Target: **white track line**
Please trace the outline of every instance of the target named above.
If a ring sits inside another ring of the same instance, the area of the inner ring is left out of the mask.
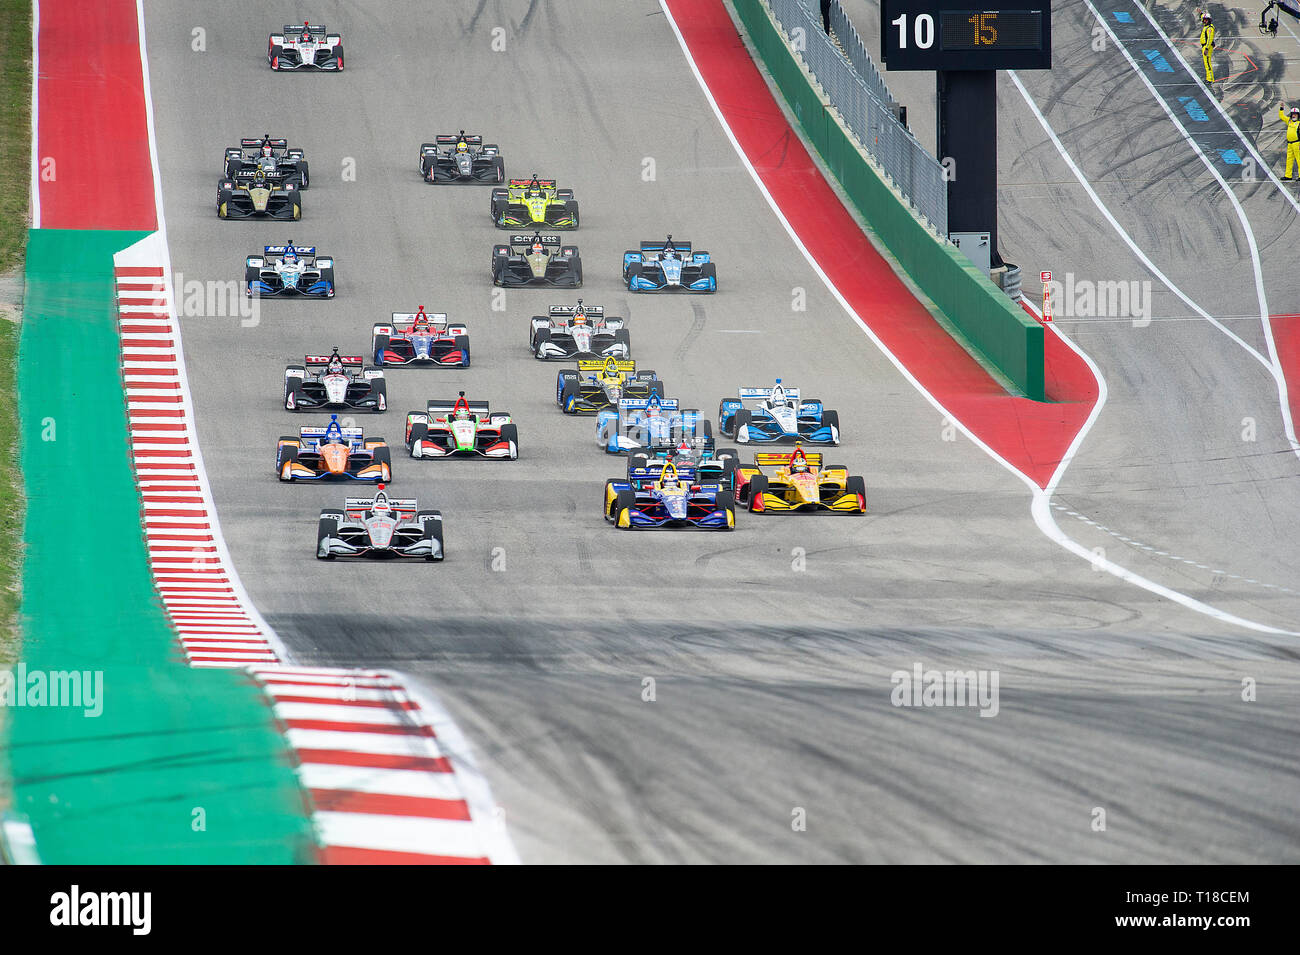
[[[767,189],[733,133],[696,64],[688,46],[665,0],[659,0],[666,19],[675,34],[690,68],[723,130],[763,197],[809,265],[859,328],[924,398],[984,452],[1025,483],[1033,495],[1031,513],[1040,531],[1060,546],[1120,579],[1222,622],[1261,632],[1300,636],[1300,632],[1287,631],[1238,617],[1147,579],[1109,560],[1103,560],[1064,534],[1056,523],[1050,507],[1051,494],[1099,414],[1107,393],[1104,379],[1094,362],[1061,332],[1053,327],[1053,331],[1088,364],[1096,377],[1099,388],[1098,402],[1044,489],[986,444],[932,395],[882,342],[856,312],[810,254]],[[1199,312],[1194,303],[1188,304]]]
[[[40,0],[32,0],[32,87],[30,124],[31,130],[31,196],[30,207],[33,229],[41,229],[40,180],[40,172],[38,116],[39,64],[39,14]]]

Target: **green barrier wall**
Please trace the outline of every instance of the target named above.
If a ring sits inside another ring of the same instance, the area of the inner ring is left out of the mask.
[[[41,860],[47,864],[293,863],[315,861],[316,849],[307,807],[285,743],[263,694],[239,671],[188,668],[153,588],[141,527],[140,502],[129,457],[114,296],[112,255],[145,233],[38,230],[29,233],[19,371],[22,462],[28,504],[21,614],[23,663],[29,671],[103,671],[102,715],[89,717],[84,707],[11,706],[8,757],[13,776],[15,809],[31,820]]]
[[[1044,328],[1014,303],[954,246],[937,238],[876,172],[816,88],[760,0],[731,0],[758,54],[812,144],[846,192],[850,200],[910,276],[974,348],[1032,400],[1046,400],[1044,385]]]

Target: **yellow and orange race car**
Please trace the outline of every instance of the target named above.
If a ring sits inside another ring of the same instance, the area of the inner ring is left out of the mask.
[[[849,475],[847,468],[840,466],[824,466],[822,453],[806,453],[800,444],[791,452],[759,452],[754,455],[754,467],[740,466],[735,473],[737,501],[747,502],[752,513],[815,511],[821,509],[862,515],[866,510],[866,489],[863,477]]]

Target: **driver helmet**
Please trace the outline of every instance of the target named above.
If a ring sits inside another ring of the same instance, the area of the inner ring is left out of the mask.
[[[1295,116],[1300,115],[1300,107],[1292,107],[1290,111],[1291,116]]]
[[[1202,12],[1201,19],[1203,23],[1210,23],[1212,19],[1209,10]]]
[[[284,254],[281,260],[282,264],[287,265],[296,265],[298,262],[298,257],[291,246]]]
[[[539,254],[543,253],[545,248],[540,239],[535,239],[532,244],[532,254]]]
[[[806,473],[810,469],[805,455],[801,447],[796,447],[791,456],[789,467],[790,473]]]
[[[309,27],[309,25],[306,21],[303,26],[302,42],[307,43],[312,42],[312,36]]]
[[[470,418],[470,412],[467,406],[462,404],[458,404],[453,413],[453,417],[458,420],[466,420]]]
[[[464,153],[468,151],[468,144],[463,140],[461,140],[457,143],[456,150],[459,153]]]
[[[419,305],[418,309],[413,321],[413,327],[423,327],[427,328],[429,325],[429,316],[425,313],[423,305]]]
[[[390,513],[392,509],[385,491],[381,486],[372,504],[371,509],[373,513],[386,515]]]
[[[330,358],[327,368],[327,374],[343,374],[343,364],[340,358],[336,355]]]
[[[261,144],[261,155],[264,157],[271,157],[273,154],[269,134],[265,134]]]

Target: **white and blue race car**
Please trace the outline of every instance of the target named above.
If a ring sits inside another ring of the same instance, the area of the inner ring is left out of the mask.
[[[711,293],[717,291],[716,268],[708,251],[694,250],[689,242],[674,241],[670,233],[665,241],[641,241],[639,250],[624,251],[623,260],[623,277],[629,291],[642,292],[678,289],[694,292]]]
[[[821,399],[801,399],[799,388],[786,388],[778,377],[773,387],[740,387],[737,399],[723,398],[719,408],[719,431],[739,444],[793,441],[833,445],[840,444],[839,420],[837,411],[825,410]]]

